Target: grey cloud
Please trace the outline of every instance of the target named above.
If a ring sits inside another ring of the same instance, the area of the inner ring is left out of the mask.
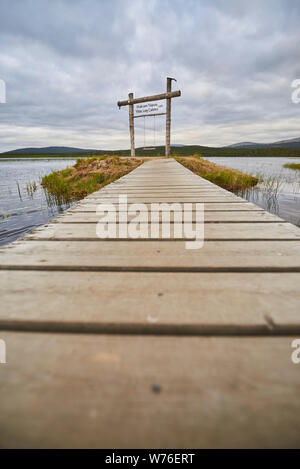
[[[252,1],[240,0],[58,0],[43,2],[36,0],[0,0],[0,77],[7,83],[7,104],[0,106],[0,151],[30,145],[34,146],[71,143],[72,137],[77,145],[102,148],[128,148],[127,109],[118,110],[116,100],[126,98],[128,91],[134,91],[135,96],[163,91],[166,76],[176,76],[183,97],[174,100],[173,113],[174,118],[173,142],[223,145],[240,138],[247,141],[249,135],[268,141],[277,138],[299,136],[295,121],[299,118],[300,106],[292,105],[290,84],[293,79],[300,78],[299,45],[300,34],[299,29],[300,3],[295,0]],[[141,140],[142,128],[137,136]]]

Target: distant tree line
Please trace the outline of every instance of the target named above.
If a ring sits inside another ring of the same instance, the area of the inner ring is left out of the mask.
[[[171,147],[171,156],[191,156],[195,154],[202,156],[212,157],[216,156],[225,157],[235,157],[233,156],[242,157],[264,157],[300,157],[300,149],[278,148],[259,148],[255,149],[239,148],[217,148],[195,145],[191,146]],[[163,146],[152,149],[136,148],[136,155],[141,156],[164,156],[166,147]],[[122,155],[130,155],[130,150],[114,152]]]

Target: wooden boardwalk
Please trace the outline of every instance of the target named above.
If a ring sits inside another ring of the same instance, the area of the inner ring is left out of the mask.
[[[300,337],[300,229],[195,175],[172,159],[148,161],[116,182],[89,196],[60,216],[20,240],[0,249],[1,304],[0,319],[0,339],[6,340],[7,364],[0,364],[0,447],[70,447],[149,448],[300,447],[300,364],[291,363],[292,340]],[[200,250],[185,250],[185,239],[101,240],[96,236],[97,206],[100,202],[117,202],[118,194],[128,194],[128,203],[177,202],[205,202],[205,244]]]

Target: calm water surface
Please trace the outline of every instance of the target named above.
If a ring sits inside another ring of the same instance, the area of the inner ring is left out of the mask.
[[[300,163],[300,158],[264,157],[209,157],[208,160],[224,166],[228,166],[246,173],[262,177],[263,181],[256,186],[239,195],[267,210],[296,225],[300,226],[300,171],[291,170],[283,167],[284,164],[289,162]]]
[[[75,160],[55,160],[51,159],[27,160],[12,160],[8,161],[3,159],[0,164],[0,245],[6,244],[13,241],[22,236],[28,231],[47,222],[47,221],[68,208],[68,205],[60,205],[47,197],[40,183],[41,178],[45,175],[57,170],[63,169],[75,163]],[[29,185],[35,182],[37,187]]]

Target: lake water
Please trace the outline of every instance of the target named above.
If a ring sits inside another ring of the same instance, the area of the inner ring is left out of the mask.
[[[71,205],[61,204],[47,197],[40,183],[41,178],[45,175],[57,170],[63,169],[74,164],[75,160],[63,159],[58,160],[50,159],[28,160],[0,160],[0,245],[6,244],[15,240],[30,230],[45,223],[50,219],[56,216]],[[228,166],[240,170],[245,173],[262,176],[265,180],[257,186],[240,195],[267,210],[295,224],[300,226],[300,171],[294,171],[282,167],[287,162],[300,162],[300,158],[238,157],[227,158],[215,157],[207,159],[221,165]],[[30,183],[36,183],[36,187],[30,187]]]
[[[43,176],[57,170],[63,169],[75,163],[75,161],[66,159],[62,160],[45,159],[33,160],[12,160],[8,161],[3,159],[0,162],[0,245],[6,244],[13,241],[22,236],[30,230],[45,223],[52,218],[66,209],[68,205],[60,205],[48,199],[42,187],[39,182]],[[36,187],[30,188],[28,184],[36,182]]]
[[[248,200],[294,224],[300,227],[300,172],[282,167],[286,163],[300,163],[300,158],[264,157],[209,157],[208,160],[224,166],[228,166],[254,176],[261,176],[264,180],[253,188],[239,194]]]

